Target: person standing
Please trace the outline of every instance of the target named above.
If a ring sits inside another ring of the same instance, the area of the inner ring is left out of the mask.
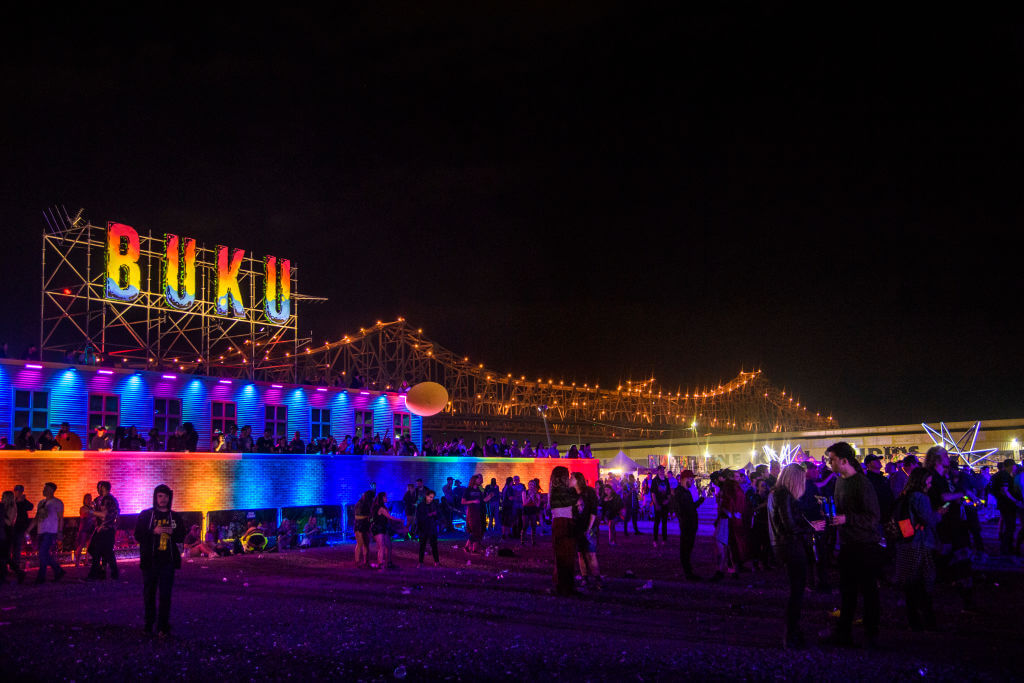
[[[583,474],[579,472],[573,472],[571,481],[578,496],[574,511],[574,524],[580,573],[585,585],[599,590],[603,586],[596,555],[599,530],[598,519],[598,496],[594,488],[588,485]]]
[[[907,485],[893,504],[893,520],[909,520],[914,530],[913,536],[896,542],[895,552],[896,564],[896,585],[904,591],[909,627],[915,631],[935,628],[936,623],[933,608],[932,595],[936,578],[934,555],[938,547],[937,524],[948,507],[933,512],[928,495],[933,479],[932,472],[922,468],[915,468],[909,475]]]
[[[690,488],[695,478],[693,470],[686,469],[679,476],[679,484],[675,490],[674,495],[680,532],[680,559],[686,579],[692,581],[698,581],[702,578],[694,573],[691,562],[692,553],[698,528],[698,507],[706,500],[702,494],[695,502]]]
[[[664,466],[658,466],[656,476],[651,483],[651,495],[654,512],[653,535],[653,544],[655,548],[659,547],[658,536],[658,530],[660,524],[662,537],[661,546],[667,544],[667,524],[669,512],[669,504],[671,493],[670,483],[666,477]]]
[[[426,546],[430,545],[435,567],[440,567],[438,547],[438,532],[440,517],[440,505],[435,499],[435,491],[425,487],[423,500],[418,503],[415,514],[419,538],[419,554],[418,567],[422,567]]]
[[[490,495],[485,496],[482,490],[483,478],[482,474],[475,474],[470,479],[468,487],[463,491],[461,502],[465,509],[466,527],[468,539],[464,549],[469,553],[481,553],[480,545],[483,539],[484,525],[484,512],[483,508],[490,499]]]
[[[0,559],[0,585],[6,582],[7,571],[10,564],[10,554],[9,543],[13,535],[13,528],[17,515],[17,510],[13,491],[7,490],[0,495]]]
[[[997,473],[991,477],[990,486],[997,503],[997,509],[1000,515],[999,533],[1000,555],[1005,556],[1015,555],[1014,538],[1018,513],[1024,506],[1013,494],[1013,470],[1016,462],[1011,459],[1006,459],[999,465]]]
[[[134,535],[140,549],[140,568],[143,574],[143,585],[145,633],[152,633],[155,622],[159,637],[167,637],[170,632],[169,621],[174,572],[181,567],[181,558],[177,544],[185,541],[186,529],[182,516],[172,510],[173,491],[162,483],[153,490],[153,507],[140,513],[137,520]],[[159,612],[157,612],[157,594],[159,590]]]
[[[39,569],[35,583],[40,584],[45,583],[46,567],[53,567],[54,581],[60,580],[66,572],[51,552],[55,545],[59,551],[63,532],[64,503],[54,496],[57,486],[51,482],[47,482],[43,488],[43,499],[39,501],[34,519],[29,527],[29,531],[34,527],[37,531]]]
[[[26,532],[30,523],[28,513],[34,509],[34,504],[25,497],[23,485],[19,484],[13,488],[16,511],[16,520],[11,530],[12,532],[8,541],[10,555],[9,564],[12,570],[16,574],[18,583],[23,583],[26,574],[22,566],[22,548]]]
[[[110,568],[110,577],[115,580],[119,578],[119,573],[114,552],[114,546],[116,535],[116,526],[119,515],[119,503],[111,493],[111,484],[107,481],[99,481],[97,485],[98,497],[94,500],[92,514],[97,519],[97,527],[90,542],[88,551],[92,560],[92,567],[85,580],[102,580],[106,578],[106,568]]]
[[[833,644],[843,646],[852,645],[852,628],[858,597],[863,595],[864,609],[863,622],[868,645],[872,647],[877,644],[880,620],[880,599],[878,581],[883,559],[880,541],[878,500],[874,488],[863,473],[852,446],[846,442],[838,442],[826,449],[831,468],[838,476],[835,492],[836,514],[831,521],[839,530],[840,551],[838,562],[839,566],[841,605],[839,621],[832,639]]]
[[[569,469],[563,466],[557,466],[552,469],[549,485],[548,506],[550,510],[552,522],[552,544],[554,556],[554,567],[553,578],[555,594],[561,596],[570,596],[576,593],[574,578],[574,561],[576,554],[576,545],[573,530],[573,511],[579,495],[569,484]]]
[[[790,590],[785,613],[784,647],[789,648],[801,648],[806,644],[799,624],[804,592],[807,584],[807,573],[810,562],[809,551],[813,532],[824,530],[825,520],[809,522],[802,513],[798,502],[804,494],[807,484],[806,472],[797,464],[791,463],[782,470],[767,499],[767,518],[770,543],[778,561],[786,567]]]
[[[623,529],[624,535],[629,536],[628,528],[631,521],[635,536],[640,534],[637,525],[640,508],[639,493],[639,488],[638,483],[634,474],[630,473],[623,482],[621,494],[623,503]]]
[[[354,533],[356,541],[354,563],[357,568],[370,568],[369,556],[371,517],[374,494],[373,490],[367,490],[355,505],[354,512]]]
[[[969,529],[961,514],[961,499],[963,494],[956,492],[949,480],[950,459],[946,450],[940,446],[933,446],[926,453],[924,468],[932,472],[932,484],[927,492],[934,512],[947,508],[937,526],[939,541],[942,545],[943,556],[940,562],[944,576],[951,581],[962,602],[962,608],[966,611],[975,611],[971,562]]]

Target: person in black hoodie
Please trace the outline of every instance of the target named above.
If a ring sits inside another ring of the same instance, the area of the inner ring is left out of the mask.
[[[150,634],[156,621],[158,634],[163,638],[170,634],[169,622],[171,595],[175,571],[181,567],[181,557],[177,544],[183,542],[187,532],[182,516],[171,509],[173,491],[162,483],[154,489],[153,507],[140,513],[137,520],[134,536],[140,547],[140,566],[144,579],[145,631]],[[156,605],[157,588],[160,592],[158,616]]]
[[[691,562],[691,557],[698,528],[698,515],[697,508],[706,500],[702,495],[695,502],[689,488],[696,477],[692,470],[686,469],[678,477],[679,484],[673,493],[675,499],[680,533],[680,559],[687,581],[699,581],[701,577],[694,573]]]
[[[422,567],[425,551],[428,543],[430,544],[435,568],[440,566],[438,547],[438,534],[440,507],[439,503],[435,500],[435,491],[425,487],[423,500],[416,506],[415,519],[419,537],[419,556],[418,567]]]

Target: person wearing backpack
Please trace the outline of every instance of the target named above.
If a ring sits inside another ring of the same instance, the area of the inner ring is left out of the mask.
[[[933,478],[932,470],[917,468],[910,473],[906,486],[893,503],[892,514],[894,522],[908,530],[912,529],[911,535],[902,534],[903,538],[896,541],[896,584],[904,591],[909,625],[912,631],[933,630],[936,625],[932,602],[936,573],[934,556],[938,548],[937,524],[947,507],[933,512],[928,494]]]

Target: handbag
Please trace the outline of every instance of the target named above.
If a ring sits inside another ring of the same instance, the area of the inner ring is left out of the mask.
[[[885,522],[883,529],[887,543],[899,543],[912,539],[916,533],[917,527],[913,524],[909,507],[909,497],[901,497],[901,505],[897,506],[907,517],[899,518],[901,514],[894,512],[892,517]]]

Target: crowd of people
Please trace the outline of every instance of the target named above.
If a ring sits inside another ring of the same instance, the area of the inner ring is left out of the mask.
[[[986,551],[980,535],[981,501],[994,497],[1000,518],[1000,554],[1019,555],[1024,530],[1015,534],[1018,517],[1024,516],[1024,471],[1010,459],[1000,464],[995,474],[954,464],[941,446],[930,449],[922,462],[915,453],[883,468],[882,459],[872,455],[861,461],[848,443],[830,445],[823,460],[715,472],[703,481],[690,469],[674,474],[659,466],[644,476],[608,474],[591,485],[582,474],[557,465],[547,482],[508,477],[503,485],[476,474],[465,484],[449,476],[438,492],[416,479],[395,501],[372,485],[354,505],[355,566],[382,571],[396,568],[392,543],[397,538],[419,541],[418,566],[422,566],[428,549],[436,567],[442,563],[437,540],[442,533],[465,533],[464,554],[483,554],[485,534],[526,545],[550,533],[554,559],[553,592],[559,596],[603,589],[597,551],[602,542],[615,547],[619,535],[640,534],[638,519],[652,520],[651,545],[657,549],[667,545],[669,520],[678,523],[680,563],[687,581],[717,581],[749,571],[784,570],[790,594],[783,610],[787,648],[806,645],[801,626],[802,603],[807,590],[830,593],[836,573],[840,598],[839,619],[830,643],[850,646],[858,601],[863,603],[862,621],[867,645],[878,642],[880,617],[879,582],[886,581],[903,592],[909,629],[925,630],[937,628],[931,595],[940,579],[955,587],[965,610],[974,610],[971,561]],[[256,520],[227,534],[212,522],[203,536],[199,524],[187,528],[170,506],[173,491],[161,486],[154,491],[154,507],[140,515],[134,535],[143,565],[147,628],[166,634],[173,570],[180,566],[181,554],[192,557],[286,550],[300,544],[314,546],[327,542],[319,521],[312,515],[301,530],[285,518],[277,528]],[[2,580],[10,571],[23,582],[22,543],[34,529],[39,560],[36,582],[44,582],[49,568],[57,581],[66,573],[54,557],[63,536],[64,505],[56,496],[56,484],[46,483],[35,513],[21,485],[0,495]],[[107,481],[83,499],[73,557],[77,567],[88,547],[90,581],[119,577],[113,542],[120,510]],[[704,577],[695,570],[691,559],[698,528],[698,508],[713,499],[713,563]],[[159,593],[161,609],[153,607]]]

